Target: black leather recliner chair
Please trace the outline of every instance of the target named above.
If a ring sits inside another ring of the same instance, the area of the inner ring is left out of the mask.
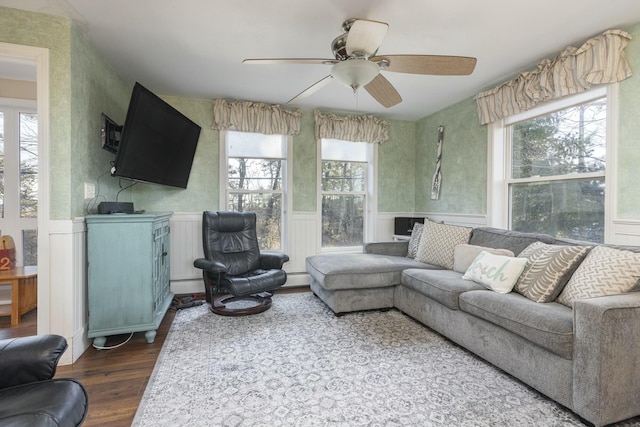
[[[72,379],[53,379],[60,358],[68,346],[65,338],[57,335],[41,335],[35,336],[0,340],[0,426],[69,427],[81,425],[86,417],[88,406],[88,396],[82,384]]]
[[[202,224],[204,257],[194,260],[194,266],[203,270],[206,299],[211,305],[211,309],[214,313],[224,315],[243,315],[259,313],[268,309],[271,305],[272,291],[284,285],[287,279],[286,271],[282,270],[283,264],[290,259],[286,254],[278,251],[260,251],[256,231],[256,214],[252,212],[220,212],[204,211]],[[245,300],[251,300],[246,304],[238,303]]]

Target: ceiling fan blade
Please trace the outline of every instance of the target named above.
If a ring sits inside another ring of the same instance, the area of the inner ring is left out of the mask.
[[[332,75],[328,75],[307,88],[291,99],[286,104],[291,104],[296,102],[311,95],[330,83],[331,83],[332,79]]]
[[[371,96],[382,105],[387,108],[394,106],[400,103],[402,99],[400,95],[394,87],[385,77],[380,74],[378,74],[371,82],[364,86],[364,87]]]
[[[388,24],[383,22],[358,19],[352,23],[347,35],[346,48],[347,55],[351,55],[358,52],[367,58],[375,54],[383,40],[388,28]]]
[[[433,75],[468,75],[472,73],[476,64],[476,58],[470,57],[436,55],[382,55],[371,58],[372,61],[377,62],[387,60],[389,63],[388,67],[380,66],[383,70],[403,73]]]
[[[324,64],[331,65],[340,62],[335,59],[309,58],[257,58],[255,59],[251,58],[249,59],[245,59],[241,62],[248,64]]]

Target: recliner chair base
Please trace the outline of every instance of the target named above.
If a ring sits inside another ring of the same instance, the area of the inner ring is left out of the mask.
[[[264,292],[259,294],[244,296],[236,296],[229,294],[215,296],[212,300],[210,310],[215,314],[227,316],[239,316],[257,314],[267,310],[271,307],[272,301],[271,297],[272,293]],[[250,305],[237,308],[228,307],[227,305],[238,301],[253,301],[255,304]]]

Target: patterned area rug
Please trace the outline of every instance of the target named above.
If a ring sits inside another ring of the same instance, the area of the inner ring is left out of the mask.
[[[271,309],[259,315],[231,318],[212,314],[205,305],[182,310],[177,313],[133,423],[134,426],[510,426],[583,426],[575,415],[516,380],[397,311],[353,313],[338,318],[310,293],[276,295]]]

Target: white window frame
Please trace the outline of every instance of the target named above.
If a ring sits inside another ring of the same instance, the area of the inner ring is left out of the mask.
[[[510,179],[511,155],[508,131],[511,124],[585,103],[606,96],[607,103],[606,134],[606,162],[604,175],[605,183],[605,231],[604,240],[606,244],[613,241],[613,223],[616,200],[617,141],[619,93],[619,83],[614,83],[607,85],[599,86],[586,92],[549,102],[522,113],[507,117],[489,124],[488,129],[487,201],[487,226],[509,229],[509,183],[516,181],[522,183],[522,179],[514,180]],[[580,177],[588,177],[593,174],[579,174]],[[600,178],[602,173],[596,173]]]
[[[322,247],[322,199],[323,195],[322,184],[322,139],[319,139],[317,145],[317,217],[316,221],[317,225],[317,244],[316,253],[339,253],[362,252],[364,243],[371,242],[376,240],[376,235],[377,197],[378,153],[378,144],[374,143],[360,142],[358,143],[367,144],[367,170],[365,186],[367,191],[358,194],[365,194],[365,202],[363,224],[363,245],[338,247]]]
[[[1,234],[12,235],[16,250],[16,266],[23,266],[24,262],[23,230],[38,230],[38,218],[24,218],[20,216],[21,202],[20,179],[20,142],[19,117],[20,113],[30,113],[37,114],[37,105],[36,101],[6,98],[0,98],[0,108],[5,114],[5,142],[5,156],[4,161],[5,179],[4,214],[0,228]],[[8,144],[17,144],[14,148],[7,151]],[[7,207],[16,209],[12,212],[8,211]],[[8,121],[12,121],[13,125],[7,126]],[[38,217],[40,214],[40,206],[38,206]],[[6,191],[9,187],[13,191]],[[39,169],[38,174],[42,173]]]
[[[292,211],[292,198],[288,195],[293,186],[291,170],[293,165],[292,154],[293,139],[291,135],[283,135],[286,140],[286,149],[284,167],[282,173],[282,185],[281,222],[280,226],[281,234],[281,251],[287,253],[288,232],[290,219],[288,213]],[[229,210],[228,200],[231,192],[228,183],[228,159],[227,152],[228,132],[224,130],[220,130],[220,162],[219,167],[220,175],[219,179],[220,181],[219,202],[220,210]],[[244,193],[264,193],[264,191],[244,191]]]

